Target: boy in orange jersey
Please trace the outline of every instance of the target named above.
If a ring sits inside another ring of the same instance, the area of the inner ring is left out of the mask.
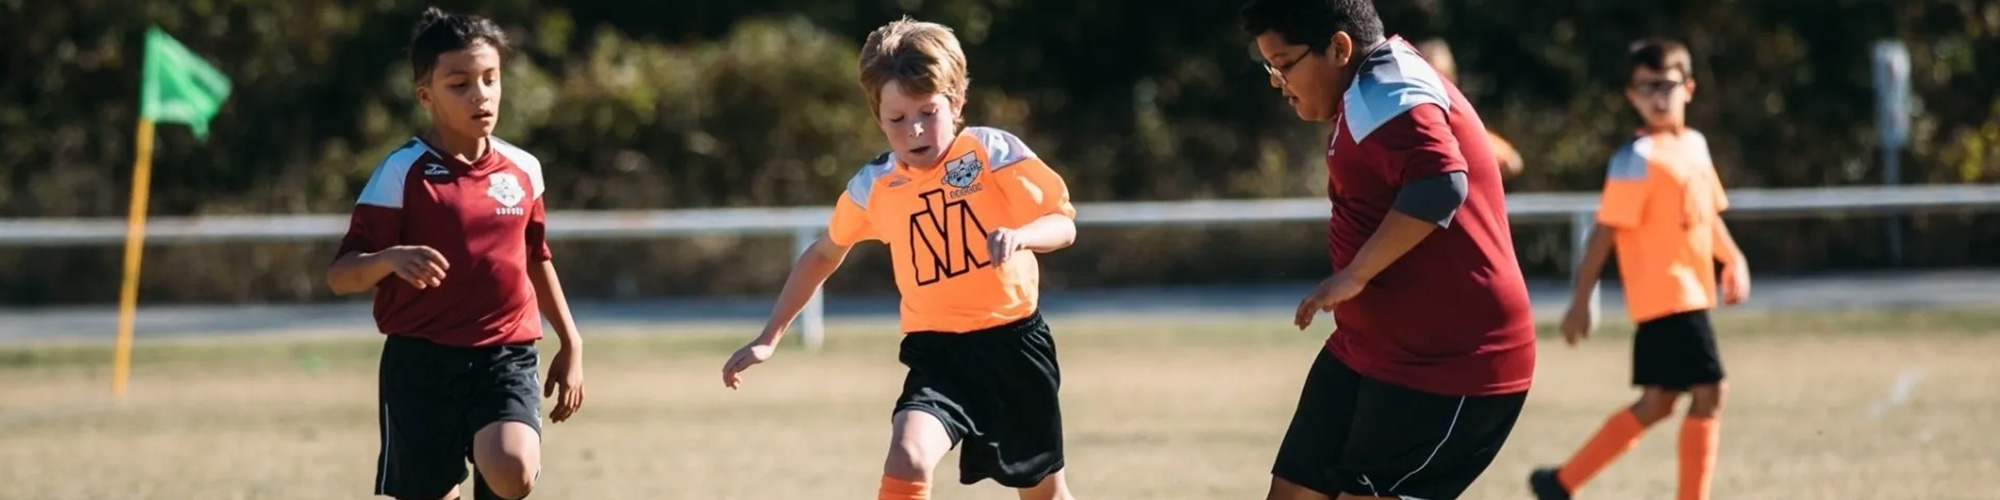
[[[1074,212],[1064,181],[1015,136],[999,129],[959,125],[969,81],[965,55],[949,27],[905,18],[876,29],[867,39],[860,54],[860,83],[892,149],[862,167],[839,197],[827,233],[797,260],[763,332],[729,359],[722,370],[726,386],[739,388],[741,371],[770,358],[791,321],[857,242],[876,239],[889,247],[901,301],[901,361],[909,370],[892,418],[892,437],[877,498],[903,500],[928,499],[936,465],[952,448],[962,445],[959,482],[969,485],[988,478],[1018,490],[1022,499],[1068,499],[1058,394],[1060,376],[1053,339],[1038,310],[1039,271],[1036,255],[1070,246],[1075,237]]]
[[[1635,445],[1647,428],[1671,415],[1681,394],[1688,393],[1692,399],[1679,435],[1679,500],[1707,500],[1719,442],[1718,416],[1724,395],[1723,368],[1707,312],[1717,306],[1718,287],[1723,304],[1738,304],[1749,296],[1750,280],[1747,262],[1718,214],[1729,207],[1702,134],[1686,127],[1685,110],[1695,88],[1688,49],[1675,41],[1652,40],[1635,44],[1630,57],[1630,81],[1625,94],[1647,123],[1644,131],[1612,158],[1594,232],[1575,280],[1573,299],[1561,329],[1571,345],[1587,337],[1592,320],[1587,303],[1609,252],[1616,247],[1630,315],[1637,325],[1633,349],[1633,384],[1644,388],[1637,402],[1616,412],[1562,467],[1536,470],[1528,480],[1539,500],[1570,499],[1593,475]],[[1718,284],[1717,262],[1723,267]]]

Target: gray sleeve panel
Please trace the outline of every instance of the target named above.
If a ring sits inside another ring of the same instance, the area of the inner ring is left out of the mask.
[[[1467,197],[1468,187],[1465,173],[1461,171],[1453,171],[1445,174],[1424,178],[1408,183],[1400,189],[1393,206],[1393,210],[1427,222],[1435,223],[1441,228],[1449,226],[1457,210]]]

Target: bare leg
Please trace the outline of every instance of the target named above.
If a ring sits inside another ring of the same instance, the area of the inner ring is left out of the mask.
[[[1332,497],[1280,478],[1273,476],[1266,500],[1333,500]]]
[[[505,499],[518,500],[527,497],[532,491],[540,470],[540,437],[533,427],[519,421],[502,421],[488,424],[474,435],[473,455],[474,465],[485,485],[492,493]]]
[[[1021,500],[1075,500],[1067,486],[1064,471],[1058,471],[1044,478],[1039,484],[1031,488],[1017,489],[1018,495]]]
[[[884,489],[878,494],[878,498],[927,498],[936,465],[951,448],[950,435],[943,423],[935,416],[924,411],[906,410],[895,414],[892,420],[892,437],[888,453],[884,463]]]
[[[1641,396],[1631,407],[1633,414],[1644,427],[1650,427],[1654,424],[1671,416],[1681,394],[1679,390],[1665,388],[1653,386],[1646,386]]]

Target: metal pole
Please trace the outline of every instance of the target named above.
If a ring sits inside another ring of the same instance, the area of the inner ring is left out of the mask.
[[[1910,55],[1907,45],[1895,38],[1875,41],[1872,52],[1873,74],[1876,86],[1878,132],[1880,136],[1883,159],[1883,181],[1885,185],[1897,185],[1900,181],[1900,151],[1908,142],[1911,124],[1911,75]],[[1904,261],[1902,215],[1890,215],[1885,223],[1887,249],[1892,265],[1901,265]]]
[[[818,350],[824,343],[824,320],[823,289],[816,288],[812,297],[808,302],[799,317],[795,319],[794,327],[799,331],[801,339],[808,350]],[[818,229],[799,229],[794,234],[794,244],[795,256],[801,256],[810,249],[818,237]]]
[[[1581,269],[1584,257],[1593,231],[1596,225],[1595,211],[1583,211],[1572,214],[1570,223],[1571,227],[1572,251],[1572,269],[1570,282],[1574,284],[1577,276]],[[1600,301],[1601,279],[1596,282],[1592,283],[1588,303],[1588,307],[1592,321],[1590,327],[1594,329],[1600,317]]]
[[[1887,217],[1886,232],[1889,258],[1892,265],[1901,266],[1904,262],[1904,248],[1902,224],[1904,216],[1900,214],[1895,214]],[[1895,185],[1899,183],[1900,154],[1896,148],[1882,147],[1884,166],[1884,180],[1886,185]]]

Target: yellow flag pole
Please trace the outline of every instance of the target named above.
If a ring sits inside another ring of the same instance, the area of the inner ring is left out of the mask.
[[[127,392],[138,292],[138,288],[148,203],[154,133],[154,121],[142,117],[138,122],[134,171],[124,259],[124,269],[117,336],[113,364],[113,392],[115,397],[123,398]]]

